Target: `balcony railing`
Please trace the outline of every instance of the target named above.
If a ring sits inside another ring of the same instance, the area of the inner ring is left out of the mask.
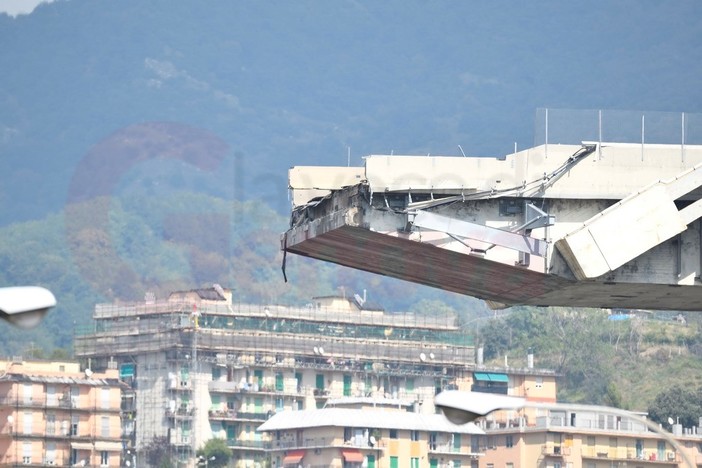
[[[234,449],[261,450],[266,450],[271,448],[271,441],[253,440],[227,439],[227,447]]]
[[[183,407],[173,410],[168,408],[165,412],[167,418],[180,418],[184,419],[191,418],[194,413],[194,408],[181,408]]]
[[[664,463],[668,462],[677,466],[678,463],[682,462],[682,457],[676,451],[670,450],[660,451],[656,448],[646,449],[648,448],[639,449],[628,447],[584,447],[582,450],[582,458],[598,459],[621,460],[655,461],[659,463]]]
[[[485,447],[480,448],[476,447],[475,448],[463,445],[456,447],[452,442],[443,442],[431,443],[430,441],[428,448],[429,453],[459,455],[466,455],[476,457],[485,455],[484,454]]]
[[[292,386],[285,386],[281,388],[275,385],[246,385],[242,386],[241,383],[233,381],[209,381],[208,386],[209,392],[224,393],[247,394],[255,394],[287,395],[297,397],[307,395],[307,388],[300,386],[296,387]]]
[[[566,447],[559,445],[551,445],[547,444],[542,447],[542,453],[544,456],[555,457],[561,457],[570,455],[570,447]]]
[[[270,449],[279,450],[325,448],[329,447],[338,448],[353,448],[373,450],[383,450],[387,447],[387,443],[385,439],[376,440],[374,445],[370,443],[370,439],[362,437],[357,438],[355,437],[348,440],[343,440],[343,438],[325,437],[319,437],[317,438],[306,438],[303,440],[275,440],[268,443]]]
[[[470,389],[474,392],[488,393],[497,394],[501,394],[508,395],[508,386],[493,386],[473,384]]]

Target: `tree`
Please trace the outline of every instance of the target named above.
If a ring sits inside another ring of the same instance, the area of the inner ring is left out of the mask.
[[[686,427],[693,427],[698,425],[700,416],[702,416],[702,402],[699,397],[702,396],[702,387],[695,390],[687,389],[677,385],[659,393],[655,398],[648,410],[650,419],[664,425],[669,429],[671,429],[668,419],[670,418]]]
[[[149,467],[166,468],[170,468],[174,467],[169,450],[170,445],[167,437],[164,436],[160,437],[156,436],[141,450],[142,457],[144,457]]]
[[[218,438],[212,438],[206,442],[205,446],[196,453],[197,457],[202,460],[207,460],[207,464],[208,468],[217,468],[227,466],[228,462],[232,455],[231,449],[227,445],[226,440]]]

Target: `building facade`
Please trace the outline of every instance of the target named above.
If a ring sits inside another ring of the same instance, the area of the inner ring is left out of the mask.
[[[120,467],[123,444],[123,435],[121,419],[122,385],[115,370],[96,374],[88,370],[82,372],[77,362],[47,362],[13,359],[0,362],[0,466],[89,466]]]
[[[602,468],[617,467],[640,468],[687,467],[683,452],[696,467],[702,463],[702,432],[697,428],[684,429],[680,426],[674,426],[674,445],[659,433],[650,430],[641,420],[645,414],[634,414],[629,418],[614,414],[606,408],[563,404],[559,410],[530,410],[528,414],[524,412],[503,413],[487,417],[478,424],[486,432],[482,444],[484,448],[480,468]]]
[[[271,459],[274,439],[270,432],[256,431],[260,425],[280,411],[322,409],[332,400],[358,398],[395,401],[397,406],[416,414],[434,415],[433,396],[448,387],[469,390],[475,385],[491,391],[555,402],[555,374],[531,368],[490,369],[476,362],[474,345],[453,316],[438,316],[433,314],[389,313],[359,297],[319,297],[303,307],[240,304],[233,302],[231,291],[218,287],[173,293],[165,301],[150,297],[142,303],[97,304],[94,315],[95,322],[89,330],[78,330],[75,345],[76,355],[91,361],[94,368],[117,369],[122,379],[134,390],[136,434],[128,448],[139,453],[155,440],[165,438],[175,459],[192,464],[195,452],[213,437],[224,438],[234,454],[234,466],[246,467],[265,466]]]
[[[441,414],[423,414],[405,411],[400,408],[393,408],[389,402],[384,405],[376,401],[357,402],[346,402],[343,407],[328,407],[316,410],[286,411],[277,414],[260,426],[259,430],[271,434],[271,468],[300,466],[339,468],[345,467],[388,468],[408,467],[412,468],[429,467],[433,468],[446,467],[449,463],[455,468],[476,466],[482,454],[478,443],[484,431],[473,424],[459,426],[449,423]]]

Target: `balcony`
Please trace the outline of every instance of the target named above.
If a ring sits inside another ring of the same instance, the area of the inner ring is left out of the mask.
[[[466,446],[462,444],[460,447],[456,447],[450,442],[442,442],[432,443],[430,442],[428,446],[428,452],[439,455],[463,455],[475,458],[484,456],[484,453],[479,448]]]
[[[208,389],[210,393],[241,393],[246,391],[241,388],[239,382],[229,381],[209,381],[208,384]]]
[[[676,452],[672,450],[667,450],[662,453],[655,449],[649,449],[637,450],[633,448],[628,448],[622,447],[616,448],[598,447],[600,448],[588,447],[584,447],[582,451],[582,459],[605,459],[613,461],[636,461],[636,465],[654,464],[658,466],[663,465],[678,466],[683,460],[681,456]]]
[[[209,415],[209,419],[214,420],[219,420],[234,421],[237,414],[237,410],[209,410],[208,415]]]
[[[559,445],[545,444],[547,445],[542,446],[542,455],[547,457],[551,457],[560,458],[570,455],[570,447],[566,447]]]
[[[371,445],[367,439],[363,438],[354,438],[345,441],[339,437],[318,437],[316,438],[305,438],[304,440],[284,439],[266,442],[268,450],[314,449],[335,448],[341,449],[344,448],[351,448],[370,451],[387,450],[387,440],[383,439],[376,440],[375,445]]]
[[[174,410],[168,409],[165,411],[166,417],[174,419],[191,419],[194,413],[194,409],[189,407],[181,407]]]
[[[281,388],[274,385],[250,385],[239,382],[231,381],[209,381],[208,388],[210,393],[250,394],[281,395],[296,397],[302,397],[306,395],[306,389],[302,387],[288,386]]]
[[[313,390],[313,394],[316,399],[326,399],[330,398],[331,393],[329,389],[324,389],[316,388]]]
[[[262,422],[270,418],[274,413],[270,411],[266,413],[252,412],[243,412],[239,411],[234,413],[233,419],[240,421],[247,421]]]
[[[508,388],[506,385],[504,386],[482,385],[478,384],[473,384],[471,387],[471,391],[476,392],[486,393],[499,394],[508,395]]]
[[[230,449],[237,450],[257,450],[264,451],[271,448],[271,441],[251,440],[231,439],[227,439],[227,445]]]

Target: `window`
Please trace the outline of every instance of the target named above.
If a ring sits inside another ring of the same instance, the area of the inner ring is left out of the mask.
[[[110,389],[108,388],[101,388],[101,409],[109,409],[110,407]]]
[[[107,466],[109,465],[108,452],[106,451],[101,451],[100,454],[100,465],[103,466]]]
[[[23,433],[26,434],[32,434],[33,418],[33,413],[30,411],[26,411],[23,415]]]
[[[57,406],[58,402],[57,396],[56,393],[56,387],[53,385],[47,385],[46,388],[46,401],[48,406]]]
[[[513,436],[511,435],[507,435],[505,441],[505,445],[508,449],[509,448],[513,447]]]
[[[32,397],[33,387],[31,383],[24,383],[23,386],[23,399],[25,404],[31,404],[32,400]]]
[[[391,456],[390,459],[390,468],[399,468],[399,461],[397,456]]]
[[[109,418],[108,416],[102,416],[101,419],[101,436],[104,437],[109,437],[110,433],[110,429]]]
[[[45,461],[47,465],[54,465],[56,460],[56,443],[54,443],[50,442],[46,444],[46,450]]]
[[[214,366],[216,367],[212,367],[211,372],[212,380],[215,381],[219,380],[221,377],[221,369],[222,368]]]
[[[514,464],[512,462],[508,462],[507,464],[506,462],[505,468],[514,468]]]
[[[54,435],[56,432],[56,415],[53,413],[47,413],[46,416],[46,426],[45,430],[47,435]]]
[[[397,429],[390,429],[389,434],[389,438],[392,439],[397,439],[398,437],[398,433]]]
[[[220,409],[221,400],[221,396],[219,395],[211,395],[211,410],[212,410],[216,411]]]
[[[31,464],[32,462],[32,443],[29,441],[24,441],[22,445],[22,460],[23,464]]]
[[[453,462],[453,468],[461,468],[461,460],[459,459],[454,459]]]
[[[344,375],[343,378],[343,396],[351,396],[352,392],[352,376],[350,375]]]
[[[79,420],[78,416],[74,415],[72,415],[71,420],[71,424],[70,435],[73,436],[77,436],[78,434],[78,428]]]
[[[419,431],[415,430],[411,430],[413,431],[410,431],[411,441],[419,441]]]
[[[459,433],[454,433],[453,435],[452,433],[453,443],[453,450],[456,451],[460,451],[461,443],[461,434]]]
[[[77,408],[79,402],[80,390],[78,386],[71,386],[69,391],[70,393],[71,408]]]
[[[535,388],[543,388],[543,377],[537,375],[535,383]]]
[[[417,457],[411,457],[410,462],[410,468],[419,468],[419,458]]]
[[[406,381],[406,391],[409,393],[414,392],[415,384],[415,382],[413,378],[407,378]]]

